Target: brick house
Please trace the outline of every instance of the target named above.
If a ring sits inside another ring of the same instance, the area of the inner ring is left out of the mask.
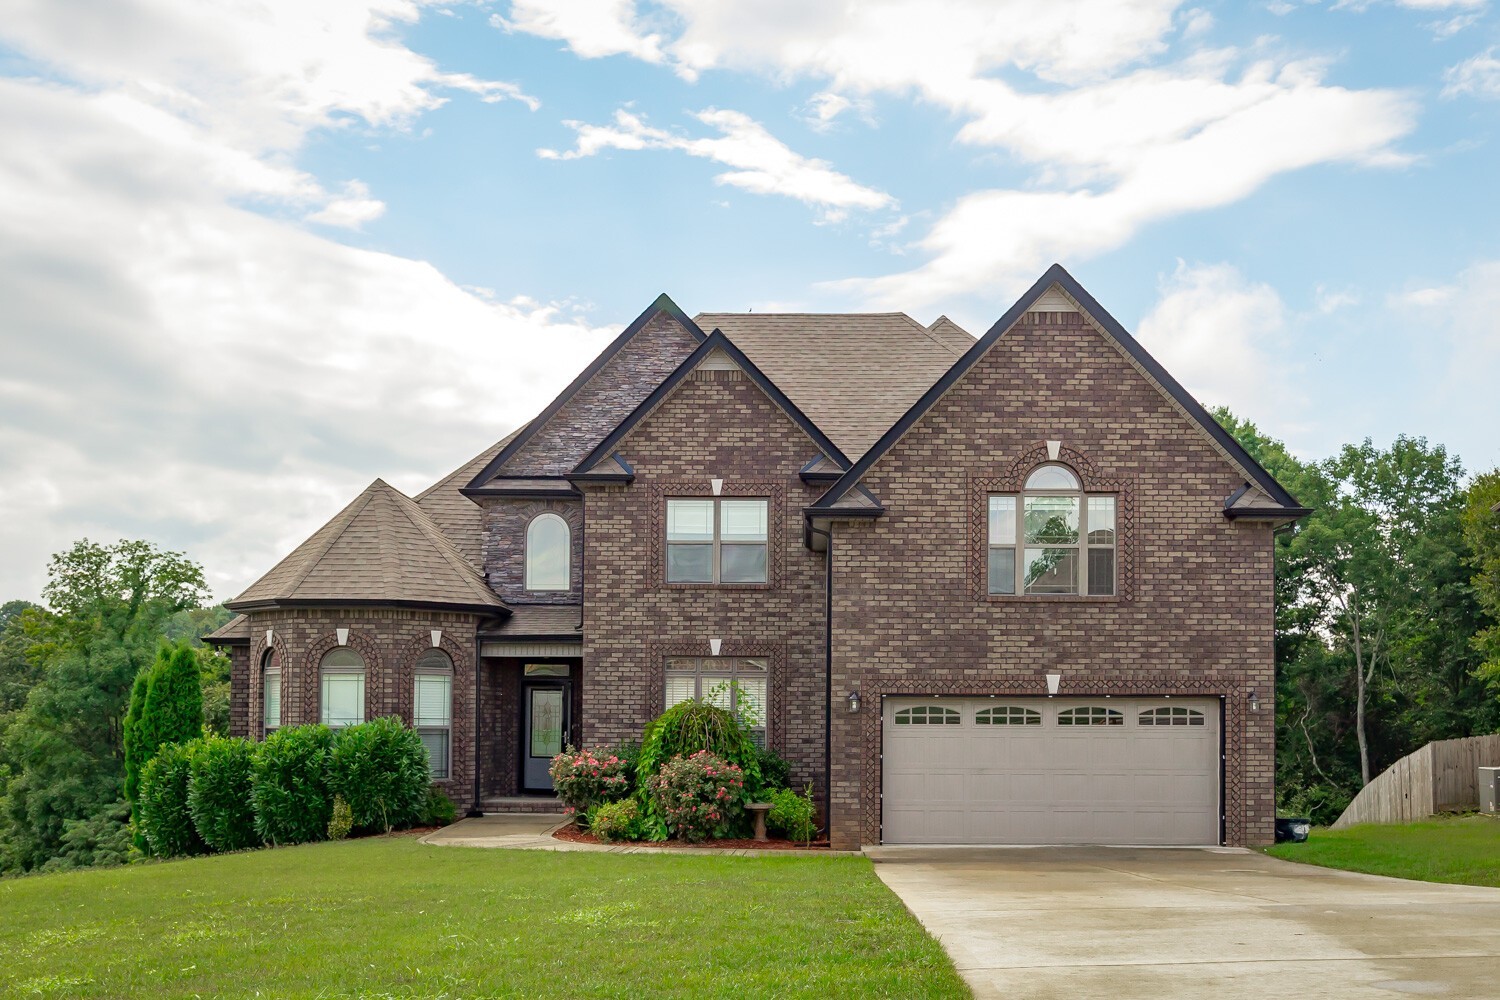
[[[234,730],[255,737],[276,726],[400,715],[423,733],[435,778],[463,810],[506,808],[551,794],[546,763],[565,744],[596,746],[634,738],[665,706],[687,698],[733,699],[818,798],[836,848],[881,842],[1263,844],[1273,835],[1273,529],[1306,513],[1061,266],[1054,266],[979,340],[943,317],[927,327],[904,315],[703,314],[691,319],[662,295],[535,419],[412,499],[379,480],[228,606],[241,614],[209,639],[232,652]]]

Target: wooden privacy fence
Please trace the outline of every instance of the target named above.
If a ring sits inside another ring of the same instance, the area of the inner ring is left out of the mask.
[[[1335,829],[1361,823],[1397,823],[1419,820],[1441,812],[1475,810],[1479,806],[1477,768],[1483,766],[1500,766],[1500,734],[1432,742],[1398,760],[1361,790],[1333,825]]]

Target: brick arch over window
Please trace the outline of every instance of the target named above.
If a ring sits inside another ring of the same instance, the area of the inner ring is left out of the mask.
[[[396,688],[395,710],[407,724],[411,724],[414,709],[413,702],[416,662],[423,655],[435,648],[439,649],[449,657],[454,669],[454,685],[453,692],[455,717],[460,700],[459,678],[467,672],[468,658],[472,651],[467,651],[444,630],[438,647],[434,647],[430,641],[430,636],[403,645],[396,672]]]
[[[264,731],[264,722],[262,715],[264,707],[262,658],[269,647],[276,651],[282,675],[282,687],[283,699],[289,688],[287,681],[290,667],[289,651],[279,635],[272,628],[273,640],[268,646],[263,628],[253,643],[249,662],[248,707],[249,733],[257,740]],[[282,716],[287,716],[284,700]]]
[[[971,593],[976,600],[989,600],[987,572],[988,518],[988,497],[992,494],[1019,494],[1023,492],[1026,479],[1038,467],[1046,465],[1065,465],[1074,471],[1082,481],[1084,493],[1111,493],[1116,495],[1116,547],[1118,563],[1116,593],[1113,597],[1047,597],[1052,601],[1083,600],[1107,600],[1130,601],[1134,599],[1136,559],[1136,493],[1134,477],[1112,476],[1103,471],[1083,452],[1063,444],[1056,459],[1050,457],[1046,442],[1037,442],[1013,460],[1001,475],[990,477],[970,477],[969,485],[968,561]]]
[[[321,686],[320,668],[323,657],[330,651],[339,647],[336,634],[329,634],[314,644],[305,656],[303,668],[306,682],[303,686],[303,719],[308,722],[321,721]],[[380,686],[380,675],[384,667],[373,639],[351,627],[346,645],[358,653],[365,662],[365,697],[364,714],[367,721],[377,715]]]

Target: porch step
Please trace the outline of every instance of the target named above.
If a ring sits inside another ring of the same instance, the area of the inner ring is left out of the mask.
[[[513,796],[511,797],[491,797],[482,799],[480,804],[482,812],[487,815],[498,814],[550,814],[563,815],[565,806],[556,797],[540,796]]]

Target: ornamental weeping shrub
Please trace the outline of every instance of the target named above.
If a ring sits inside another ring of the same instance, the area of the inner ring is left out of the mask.
[[[333,739],[332,731],[319,723],[276,730],[255,746],[252,763],[251,795],[256,833],[264,841],[274,845],[295,844],[320,840],[326,836],[332,811],[332,795],[328,780]]]
[[[430,782],[428,757],[418,734],[394,717],[385,717],[339,730],[335,735],[330,758],[329,788],[348,803],[355,828],[388,832],[394,828],[412,826],[421,818]]]
[[[631,793],[631,785],[627,776],[628,766],[620,757],[607,751],[577,750],[570,748],[554,757],[549,769],[557,796],[565,804],[567,811],[581,817],[585,816],[596,806],[622,799]]]
[[[691,842],[728,837],[738,832],[744,812],[745,782],[743,769],[704,749],[688,757],[678,756],[668,761],[648,783],[649,790],[672,835]]]
[[[215,851],[228,852],[259,846],[263,841],[256,830],[252,788],[254,745],[245,739],[208,736],[203,739],[189,766],[188,807],[194,827],[205,844]]]
[[[165,744],[142,769],[137,807],[139,825],[153,854],[163,857],[172,857],[203,853],[206,848],[193,823],[188,802],[192,760],[201,747],[201,741],[196,740],[185,744]]]
[[[646,726],[636,766],[638,787],[644,791],[663,765],[677,756],[690,756],[700,751],[708,751],[741,769],[746,786],[757,793],[761,788],[760,751],[740,721],[733,713],[706,703],[687,701],[673,706]]]
[[[772,807],[767,814],[767,827],[773,831],[783,833],[788,839],[809,842],[816,831],[814,819],[815,810],[810,784],[804,794],[790,789],[778,789],[768,797]]]
[[[760,789],[756,793],[764,798],[769,798],[769,793],[775,790],[783,790],[790,787],[790,763],[775,751],[769,748],[757,748],[757,761],[761,777]]]

